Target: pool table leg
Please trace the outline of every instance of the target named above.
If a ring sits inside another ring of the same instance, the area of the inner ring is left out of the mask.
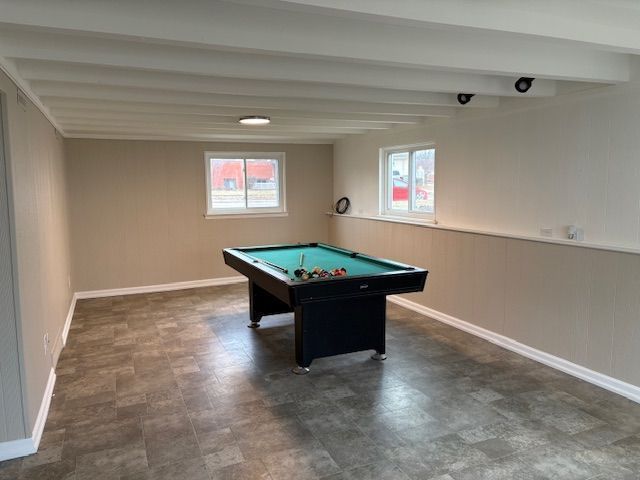
[[[257,310],[257,305],[256,297],[260,294],[256,291],[256,287],[252,281],[249,281],[249,296],[250,306],[249,310],[250,322],[246,327],[254,329],[259,327],[262,316]]]
[[[250,303],[249,314],[251,322],[247,326],[254,329],[260,327],[260,321],[263,316],[268,315],[291,312],[291,308],[273,295],[251,281],[249,283],[249,301]]]
[[[383,361],[387,359],[386,352],[386,340],[385,335],[386,325],[386,296],[382,298],[383,305],[381,309],[382,321],[377,323],[378,334],[377,339],[378,337],[378,345],[375,350],[376,352],[371,358],[377,361]]]
[[[382,361],[386,359],[385,348],[386,300],[384,295],[355,298],[348,298],[310,302],[299,305],[294,308],[295,334],[295,355],[297,367],[292,370],[297,374],[306,374],[313,359],[317,358],[373,349],[377,353],[371,358]]]
[[[260,315],[254,314],[253,310],[250,310],[250,324],[247,325],[248,328],[250,328],[254,329],[260,327],[260,323],[259,323],[262,316]]]
[[[304,375],[309,373],[309,367],[313,360],[311,353],[311,349],[305,347],[305,337],[303,319],[303,306],[299,305],[294,308],[295,346],[295,354],[297,366],[292,369],[292,372],[297,375]]]

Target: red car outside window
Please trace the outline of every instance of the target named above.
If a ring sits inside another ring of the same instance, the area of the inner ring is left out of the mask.
[[[409,196],[409,187],[408,182],[400,178],[393,178],[393,197],[394,201],[408,200]],[[416,189],[416,199],[422,200],[427,199],[427,191],[417,186]]]

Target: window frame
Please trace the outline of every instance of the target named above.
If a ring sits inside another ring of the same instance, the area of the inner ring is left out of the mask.
[[[380,180],[379,197],[379,214],[382,216],[394,217],[413,218],[429,222],[436,222],[436,175],[437,147],[435,143],[429,142],[423,143],[385,147],[380,149],[379,158],[379,176]],[[431,150],[435,151],[436,159],[434,163],[433,173],[434,177],[433,186],[433,213],[414,210],[415,197],[411,193],[416,188],[414,169],[414,152],[422,150]],[[392,166],[389,159],[392,154],[405,152],[409,154],[408,180],[407,178],[409,191],[408,200],[408,210],[393,209],[391,206],[391,195],[392,191],[391,184],[393,180]]]
[[[250,217],[283,216],[287,216],[286,187],[286,157],[285,152],[234,152],[224,151],[220,152],[212,151],[204,151],[205,177],[205,187],[206,205],[205,218],[231,218]],[[216,209],[212,208],[211,187],[211,158],[222,159],[242,159],[244,163],[244,189],[246,202],[248,198],[246,175],[246,163],[247,159],[266,160],[277,160],[277,176],[279,205],[276,207],[255,207]]]

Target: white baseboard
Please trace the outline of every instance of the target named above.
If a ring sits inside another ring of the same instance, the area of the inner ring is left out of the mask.
[[[66,344],[69,331],[73,317],[75,309],[75,307],[78,297],[77,293],[74,293],[72,298],[67,316],[62,330],[61,337],[63,345],[64,347]]]
[[[389,301],[479,337],[506,349],[576,377],[610,391],[623,396],[635,402],[640,403],[640,387],[625,382],[587,368],[564,359],[529,346],[510,338],[483,328],[399,296],[387,296]]]
[[[99,298],[114,296],[171,291],[212,286],[219,286],[245,282],[247,278],[243,276],[235,276],[233,277],[227,277],[207,279],[191,281],[177,282],[165,284],[143,286],[101,290],[75,292],[75,299]]]
[[[52,366],[49,376],[47,384],[33,430],[32,434],[32,438],[34,446],[34,452],[36,451],[39,445],[46,422],[48,414],[56,379],[55,369]]]
[[[30,438],[16,440],[0,443],[0,461],[27,456],[36,452],[40,443],[49,410],[56,379],[55,370],[51,368],[47,384],[33,430]]]

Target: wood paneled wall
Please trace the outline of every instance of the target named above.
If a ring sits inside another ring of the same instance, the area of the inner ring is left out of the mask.
[[[18,419],[23,423],[23,433],[10,435],[9,440],[31,435],[43,398],[51,370],[62,347],[61,335],[72,297],[73,285],[69,283],[71,266],[64,142],[38,108],[27,100],[25,107],[17,102],[17,88],[9,78],[0,72],[0,90],[6,94],[7,123],[5,127],[8,140],[7,156],[10,210],[15,246],[14,250],[17,292],[17,313],[18,347],[20,355],[20,385],[16,387],[22,399],[24,414],[13,409],[9,413],[14,424]],[[45,354],[43,339],[47,332],[50,341],[48,350]],[[3,382],[3,391],[9,388]]]
[[[397,128],[364,135],[352,135],[338,141],[335,146],[334,189],[336,198],[346,195],[351,199],[353,214],[376,215],[379,210],[379,148],[420,143],[436,144],[436,217],[439,224],[459,228],[528,236],[540,236],[540,228],[551,228],[555,237],[567,239],[567,225],[584,227],[585,241],[640,249],[640,134],[640,83],[632,83],[552,99],[502,100],[503,107],[496,110],[466,109],[452,119],[437,121],[415,128]]]
[[[235,144],[194,142],[91,140],[69,139],[67,144],[71,206],[72,243],[74,255],[74,277],[78,291],[131,287],[231,276],[237,274],[224,265],[221,251],[224,247],[305,241],[326,241],[328,236],[328,218],[325,214],[332,202],[332,145]],[[273,151],[286,153],[286,188],[288,217],[279,217],[211,220],[202,217],[206,210],[204,151]]]
[[[437,229],[348,217],[333,217],[330,226],[330,242],[343,247],[424,267],[430,271],[425,292],[406,295],[415,302],[508,337],[527,345],[640,387],[640,255],[636,255]]]
[[[2,136],[0,135],[0,442],[21,438],[25,436],[25,428],[22,407],[22,395],[20,377],[19,351],[16,316],[14,283],[13,264],[14,259],[11,234],[13,229],[10,223],[10,217],[7,172],[4,151],[4,144]],[[2,104],[6,102],[6,98],[0,97],[0,115],[2,111]],[[3,119],[0,117],[0,134],[2,131]]]

